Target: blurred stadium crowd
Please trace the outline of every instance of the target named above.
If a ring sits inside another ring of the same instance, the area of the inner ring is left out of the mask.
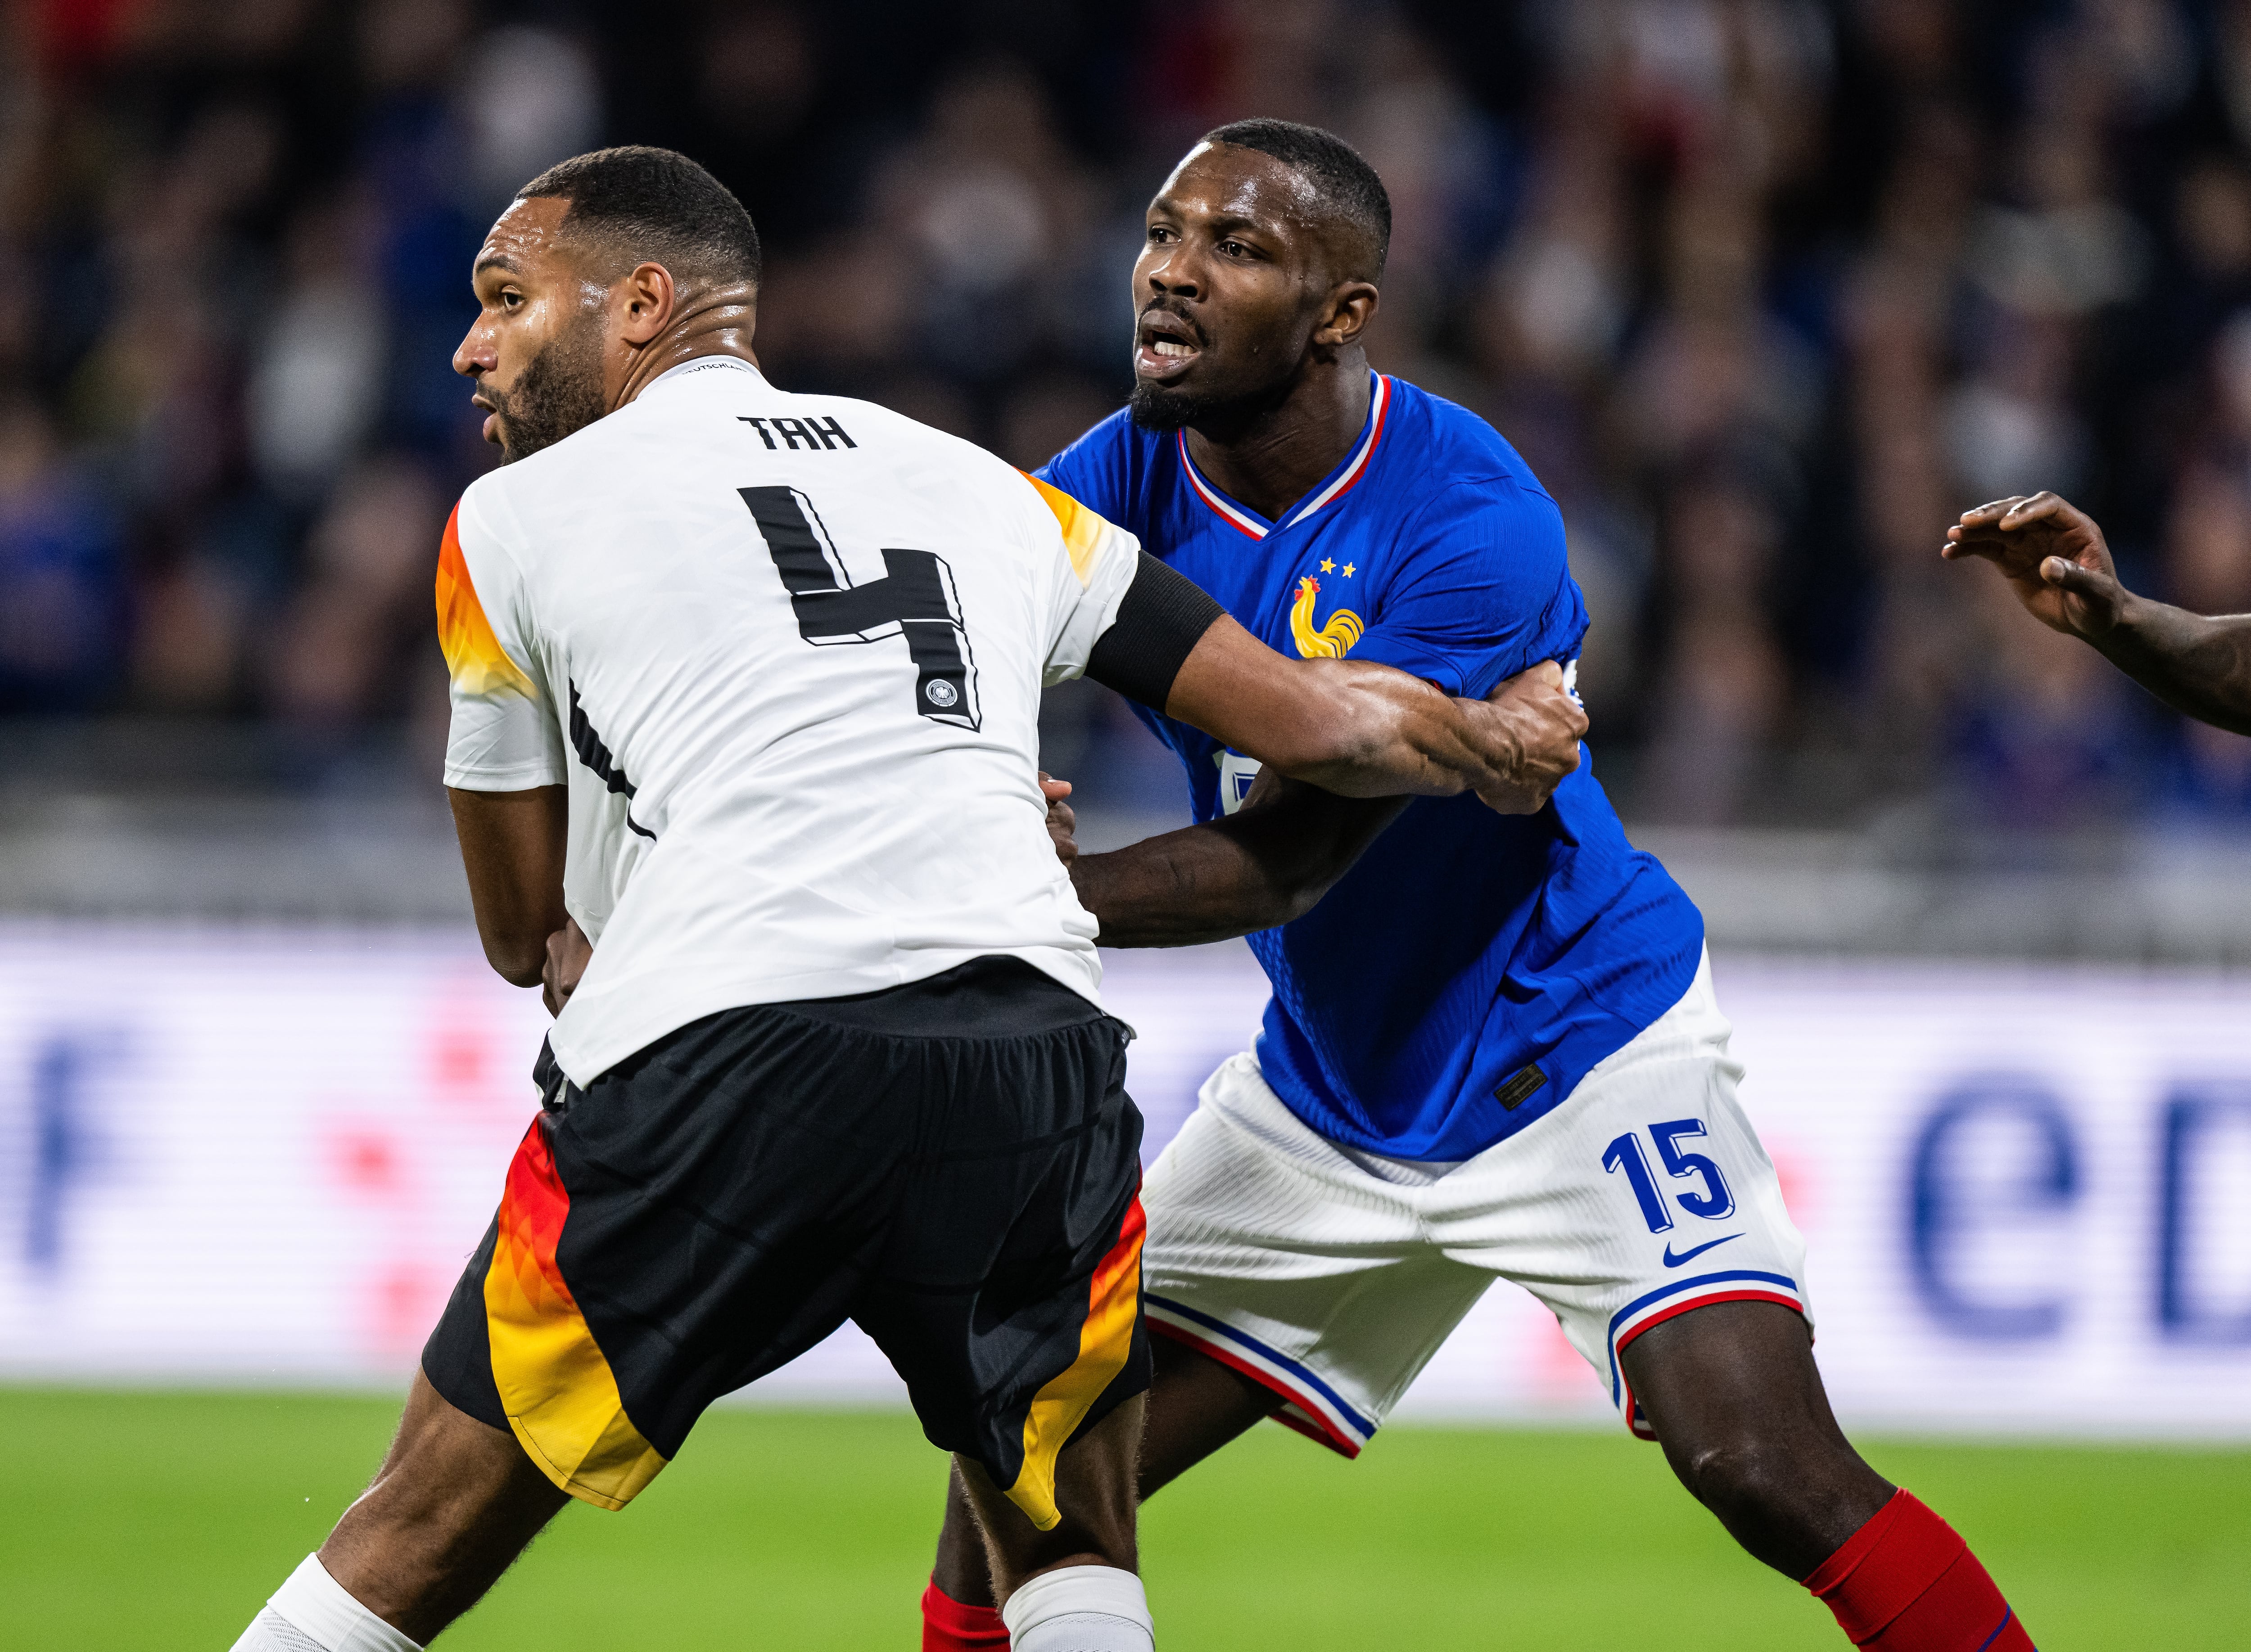
[[[2053,486],[2103,518],[2133,583],[2206,612],[2251,607],[2251,4],[2223,0],[1547,0],[1542,3],[1339,0],[995,0],[478,7],[462,0],[17,0],[0,45],[0,715],[250,719],[338,752],[443,719],[427,589],[438,529],[453,495],[489,460],[448,357],[468,317],[468,261],[511,189],[554,158],[609,141],[669,143],[703,159],[743,195],[769,244],[758,348],[779,383],[875,397],[1035,466],[1124,397],[1130,265],[1146,197],[1200,130],[1252,113],[1326,124],[1361,145],[1390,186],[1397,225],[1374,349],[1378,363],[1485,413],[1525,453],[1563,508],[1597,627],[1583,668],[1603,769],[1638,819],[1692,825],[1847,818],[1913,796],[2011,828],[2114,820],[2227,830],[2251,822],[2251,743],[2182,725],[2119,684],[2088,651],[2034,632],[1982,571],[1939,563],[1943,527],[1970,502]],[[1075,768],[1131,760],[1112,712],[1088,696],[1057,740]]]

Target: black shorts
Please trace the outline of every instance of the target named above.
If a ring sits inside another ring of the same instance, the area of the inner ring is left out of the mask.
[[[975,1460],[1042,1530],[1055,1524],[1055,1458],[1063,1446],[1150,1380],[1140,1307],[1139,1115],[1123,1089],[1127,1028],[1026,964],[987,957],[921,983],[862,997],[750,1006],[712,1015],[668,1035],[578,1090],[543,1061],[549,1100],[515,1155],[498,1213],[423,1353],[423,1370],[440,1395],[468,1414],[509,1429],[557,1486],[585,1502],[621,1508],[661,1469],[710,1402],[791,1360],[852,1318],[875,1339],[903,1377],[932,1442]]]

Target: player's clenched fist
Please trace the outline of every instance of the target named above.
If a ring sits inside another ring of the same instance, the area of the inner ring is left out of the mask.
[[[2050,491],[2026,496],[2013,496],[1964,512],[1958,525],[1950,528],[1941,553],[1949,559],[1984,558],[1998,567],[2027,611],[2052,629],[2095,640],[2116,626],[2129,596],[2116,578],[2114,563],[2100,527],[2085,513]]]
[[[547,939],[542,981],[544,1000],[551,1015],[558,1016],[577,986],[591,958],[592,945],[575,919],[567,919],[564,927],[551,933]]]
[[[1500,683],[1487,698],[1496,736],[1513,745],[1513,758],[1501,766],[1509,778],[1506,783],[1479,788],[1479,796],[1492,808],[1503,814],[1531,814],[1543,807],[1558,784],[1579,766],[1581,740],[1590,724],[1583,708],[1567,688],[1564,673],[1556,663],[1548,660]]]

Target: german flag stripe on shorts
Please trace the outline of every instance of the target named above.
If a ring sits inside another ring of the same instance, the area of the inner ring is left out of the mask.
[[[1137,1192],[1130,1206],[1117,1241],[1096,1270],[1090,1285],[1088,1312],[1081,1332],[1078,1357],[1069,1369],[1041,1387],[1028,1409],[1023,1427],[1023,1466],[1006,1494],[1041,1531],[1051,1530],[1061,1519],[1055,1501],[1056,1458],[1128,1364],[1140,1310],[1140,1261],[1146,1220]]]
[[[558,1488],[580,1499],[614,1510],[623,1508],[665,1465],[666,1460],[645,1440],[627,1414],[618,1383],[558,1264],[557,1251],[571,1202],[557,1172],[544,1116],[532,1122],[511,1165],[496,1221],[495,1241],[483,1289],[493,1379],[509,1426],[531,1460]]]

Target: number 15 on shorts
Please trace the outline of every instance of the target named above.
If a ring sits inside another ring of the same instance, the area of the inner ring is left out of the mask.
[[[1624,1174],[1652,1234],[1673,1228],[1673,1205],[1695,1216],[1718,1221],[1735,1211],[1735,1199],[1720,1168],[1708,1156],[1680,1148],[1681,1138],[1705,1137],[1707,1128],[1703,1121],[1692,1118],[1651,1123],[1646,1130],[1667,1177],[1674,1181],[1693,1181],[1700,1185],[1692,1191],[1666,1193],[1660,1189],[1638,1133],[1631,1130],[1614,1138],[1606,1148],[1601,1163],[1606,1172]]]

